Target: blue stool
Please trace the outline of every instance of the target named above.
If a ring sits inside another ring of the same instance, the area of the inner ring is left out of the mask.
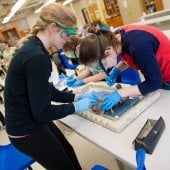
[[[94,168],[93,166],[91,170],[109,170],[109,169],[100,165],[95,165]]]
[[[31,165],[31,164],[35,162],[34,161],[33,159],[17,150],[12,144],[7,144],[9,145],[0,145],[0,170],[22,170],[27,169],[32,170]]]

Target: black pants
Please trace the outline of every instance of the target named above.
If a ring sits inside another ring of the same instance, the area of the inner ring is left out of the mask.
[[[30,156],[31,157],[45,168],[48,170],[81,170],[81,168],[78,161],[74,151],[72,147],[58,128],[54,123],[49,123],[49,124],[45,126],[37,133],[32,134],[26,137],[20,138],[10,138],[11,143],[22,152]]]

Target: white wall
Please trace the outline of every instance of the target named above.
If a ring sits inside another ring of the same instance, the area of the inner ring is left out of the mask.
[[[74,3],[72,3],[72,7],[71,8],[69,4],[66,6],[74,11],[72,12],[75,12],[77,18],[77,22],[78,28],[81,28],[85,23],[81,10],[81,9],[85,7],[84,5],[86,5],[80,1]],[[38,14],[32,13],[26,18],[26,19],[30,29],[32,28],[39,16]],[[73,6],[73,10],[72,8]]]
[[[118,0],[119,8],[122,18],[124,25],[138,22],[139,21],[138,18],[142,16],[143,11],[143,7],[141,1],[142,0]]]
[[[34,13],[34,12],[30,14],[29,14],[26,19],[30,29],[32,29],[32,28],[36,22],[38,18],[39,15]]]
[[[77,25],[79,29],[81,29],[85,23],[82,12],[81,13],[81,8],[82,10],[85,6],[85,4],[83,2],[79,1],[78,2],[72,3],[74,12],[75,12],[77,19]]]
[[[133,2],[133,5],[128,6],[128,9],[122,8],[121,9],[123,1],[127,1],[125,0],[118,0],[118,2],[120,6],[120,12],[121,10],[123,20],[127,20],[124,23],[126,24],[134,22],[134,18],[136,18],[142,13],[141,6],[142,4],[139,6],[138,7],[139,3],[140,0],[135,0],[137,1]],[[81,10],[82,9],[88,6],[87,1],[88,0],[81,0],[74,3],[72,3],[73,11],[76,13],[77,21],[78,28],[82,28],[82,27],[85,23]],[[25,30],[27,27],[31,29],[32,27],[35,23],[38,17],[38,14],[36,14],[32,12],[32,13],[27,16],[25,20],[19,20],[14,23],[17,24],[20,30]],[[163,2],[164,9],[170,9],[170,0],[162,0]],[[96,0],[99,7],[103,0]],[[135,11],[138,11],[136,17],[134,14]],[[133,1],[131,1],[131,0],[127,0],[128,4]],[[129,10],[130,6],[133,7],[133,11],[132,9]],[[126,15],[130,13],[132,15]],[[127,16],[130,16],[130,18],[127,18]],[[71,8],[69,4],[68,6],[70,8]],[[101,17],[103,19],[104,19],[102,15]]]
[[[164,9],[170,9],[170,0],[162,0]]]

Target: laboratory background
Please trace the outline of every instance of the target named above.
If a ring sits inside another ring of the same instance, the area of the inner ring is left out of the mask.
[[[141,25],[150,26],[157,29],[170,39],[170,0],[0,0],[0,170],[16,170],[29,168],[35,170],[45,170],[45,168],[33,159],[24,155],[13,148],[6,131],[4,100],[5,81],[11,61],[21,39],[29,35],[37,20],[46,20],[39,14],[42,8],[51,3],[57,2],[70,9],[75,15],[77,19],[76,33],[78,38],[72,39],[73,45],[68,43],[61,49],[52,46],[48,49],[52,66],[52,72],[53,76],[51,81],[55,88],[65,92],[72,93],[81,91],[82,93],[95,92],[106,95],[114,89],[118,90],[132,86],[136,86],[145,79],[139,68],[138,72],[131,69],[121,74],[119,81],[116,81],[116,85],[110,81],[111,85],[106,81],[109,81],[106,76],[113,78],[110,72],[105,75],[106,71],[100,59],[99,64],[102,67],[97,71],[91,68],[97,66],[92,64],[88,67],[86,64],[79,62],[79,53],[77,49],[80,45],[80,56],[82,47],[81,42],[85,43],[84,39],[91,33],[98,34],[97,26],[103,29],[114,33],[122,27],[129,25]],[[167,81],[169,89],[161,88],[149,94],[142,93],[139,97],[130,97],[120,98],[124,106],[117,106],[113,112],[106,112],[104,117],[99,105],[90,109],[90,111],[86,111],[81,108],[79,114],[74,114],[66,115],[64,118],[53,120],[62,133],[74,149],[76,155],[82,170],[145,170],[161,170],[170,170],[170,159],[168,153],[170,146],[170,118],[168,102],[170,99],[170,81]],[[144,148],[145,155],[142,157],[136,159],[138,148]],[[97,80],[90,77],[87,77],[91,75],[100,74],[101,77]],[[9,169],[10,165],[17,168]],[[168,50],[169,44],[164,44]],[[88,74],[88,76],[83,77],[83,74]],[[152,70],[153,64],[149,65]],[[65,29],[63,25],[58,26]],[[169,66],[170,64],[170,53],[169,55]],[[146,131],[142,133],[143,128]],[[121,107],[120,111],[117,107]],[[56,170],[60,170],[56,166]],[[76,103],[75,106],[80,105]],[[155,135],[154,137],[148,135]],[[104,32],[98,35],[104,34]]]

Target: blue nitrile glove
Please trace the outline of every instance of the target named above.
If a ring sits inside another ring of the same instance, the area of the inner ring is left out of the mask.
[[[111,93],[106,96],[103,102],[104,103],[102,103],[100,108],[102,109],[100,110],[106,111],[110,109],[119,102],[122,98],[118,92],[116,91],[115,91]]]
[[[64,76],[66,75],[62,74],[60,75],[59,76],[59,80],[62,80],[66,77]]]
[[[59,75],[59,79],[67,79],[72,78],[72,76],[68,76],[68,75],[62,73],[62,74]]]
[[[114,67],[109,73],[109,74],[106,78],[106,82],[108,86],[111,86],[115,84],[116,82],[116,80],[118,76],[121,72],[119,68],[118,67]]]
[[[85,84],[84,80],[78,80],[73,84],[72,83],[71,87],[77,87],[81,86]]]
[[[108,86],[113,86],[116,82],[116,78],[113,79],[109,76],[108,76],[104,79],[106,79],[106,82]]]
[[[59,81],[61,81],[69,79],[70,78],[66,75],[64,74],[60,74],[62,75],[59,75]]]
[[[97,97],[96,93],[92,92],[93,93],[85,93],[80,95],[78,99],[79,100],[83,99],[84,98],[88,98],[96,100],[99,100],[98,95]]]
[[[76,102],[74,102],[75,110],[75,112],[82,112],[88,110],[88,109],[96,104],[97,104],[98,100],[98,98],[92,99],[94,98],[84,98]]]
[[[70,87],[72,87],[72,85],[78,80],[76,78],[71,77],[67,78],[67,80],[66,85]]]

